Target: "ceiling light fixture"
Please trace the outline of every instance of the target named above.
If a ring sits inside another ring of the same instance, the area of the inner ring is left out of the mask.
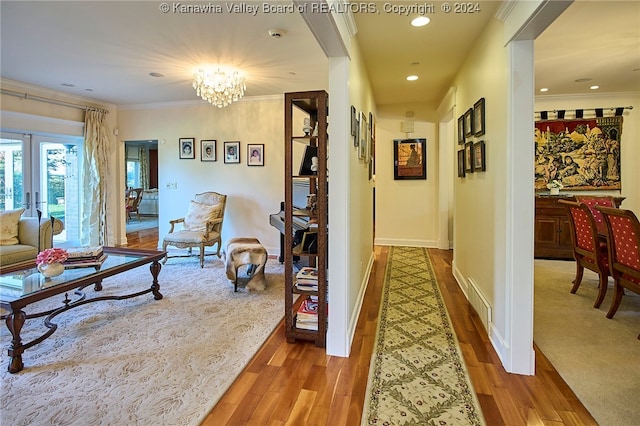
[[[589,89],[594,90],[599,89],[599,86],[598,85],[594,85],[589,87],[591,88]]]
[[[417,27],[425,26],[425,25],[429,24],[430,20],[430,18],[424,16],[420,16],[415,18],[411,21],[411,25]]]
[[[546,88],[542,88],[538,90],[541,92],[546,92],[550,89]]]
[[[194,75],[193,87],[196,91],[198,96],[219,108],[227,106],[243,97],[246,89],[245,78],[236,71],[224,71],[219,68],[214,72],[208,71],[201,69]]]
[[[414,81],[418,80],[419,77],[416,75],[411,75],[406,77],[406,79],[409,81]]]

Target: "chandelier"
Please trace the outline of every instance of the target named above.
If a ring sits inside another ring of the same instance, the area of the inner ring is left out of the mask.
[[[193,87],[196,91],[198,96],[219,108],[229,105],[233,102],[237,101],[243,96],[246,89],[245,81],[245,77],[239,75],[238,71],[226,72],[218,68],[215,72],[200,69],[194,76]]]

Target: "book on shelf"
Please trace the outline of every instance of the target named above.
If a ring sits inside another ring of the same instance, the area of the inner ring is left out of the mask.
[[[318,291],[318,286],[317,282],[315,283],[303,283],[297,282],[295,285],[297,289],[304,291]]]
[[[87,258],[67,259],[63,264],[65,267],[65,269],[70,269],[88,267],[100,267],[104,262],[108,256],[107,254],[103,253],[96,257]]]
[[[317,284],[318,280],[318,272],[317,268],[311,267],[302,267],[296,274],[296,279],[298,283]]]
[[[297,315],[298,319],[306,319],[313,320],[317,321],[318,311],[318,302],[316,297],[314,302],[314,296],[308,296],[302,302],[299,307],[297,311]]]

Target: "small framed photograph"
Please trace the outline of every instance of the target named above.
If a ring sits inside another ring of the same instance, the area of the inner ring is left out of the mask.
[[[464,117],[464,125],[465,133],[464,133],[466,137],[472,137],[474,132],[473,133],[474,128],[473,123],[473,109],[469,108],[465,114]]]
[[[195,138],[179,138],[179,159],[195,159]]]
[[[460,145],[464,144],[465,140],[465,117],[466,116],[462,115],[458,118],[458,132],[457,136],[458,144]]]
[[[485,134],[485,98],[480,98],[474,105],[473,123],[474,131],[474,136],[481,136]]]
[[[213,162],[217,161],[217,151],[216,147],[217,141],[215,140],[201,140],[201,161],[206,162]]]
[[[240,163],[240,141],[228,141],[224,143],[224,163]]]
[[[426,138],[418,138],[414,139],[394,139],[394,180],[422,179],[426,179]]]
[[[264,166],[264,144],[247,144],[247,166]]]
[[[473,145],[473,142],[467,142],[466,141],[464,150],[465,152],[465,172],[468,173],[473,173],[474,171]]]
[[[457,160],[458,172],[458,177],[465,177],[465,153],[464,149],[460,149],[462,150],[457,151],[458,156]]]
[[[486,171],[485,154],[485,145],[484,141],[480,141],[475,143],[473,147],[473,151],[474,166],[473,164],[474,171]]]

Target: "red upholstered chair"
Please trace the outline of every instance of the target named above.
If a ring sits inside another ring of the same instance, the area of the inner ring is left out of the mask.
[[[571,233],[574,249],[574,257],[576,261],[576,276],[573,282],[571,293],[576,293],[581,283],[585,267],[599,274],[599,290],[598,295],[594,304],[594,308],[599,308],[606,294],[608,283],[608,278],[610,274],[608,258],[607,245],[603,243],[599,240],[594,218],[589,209],[585,204],[564,200],[557,201],[563,204],[568,208],[569,214]]]
[[[592,214],[595,222],[598,233],[606,236],[607,230],[603,215],[595,206],[601,206],[614,208],[616,207],[613,196],[579,195],[581,196],[575,196],[576,201],[586,205]]]
[[[612,319],[620,304],[625,288],[640,294],[640,222],[633,212],[629,210],[603,207],[597,207],[603,214],[608,232],[608,242],[611,273],[615,282],[615,292],[611,306],[606,316]]]

